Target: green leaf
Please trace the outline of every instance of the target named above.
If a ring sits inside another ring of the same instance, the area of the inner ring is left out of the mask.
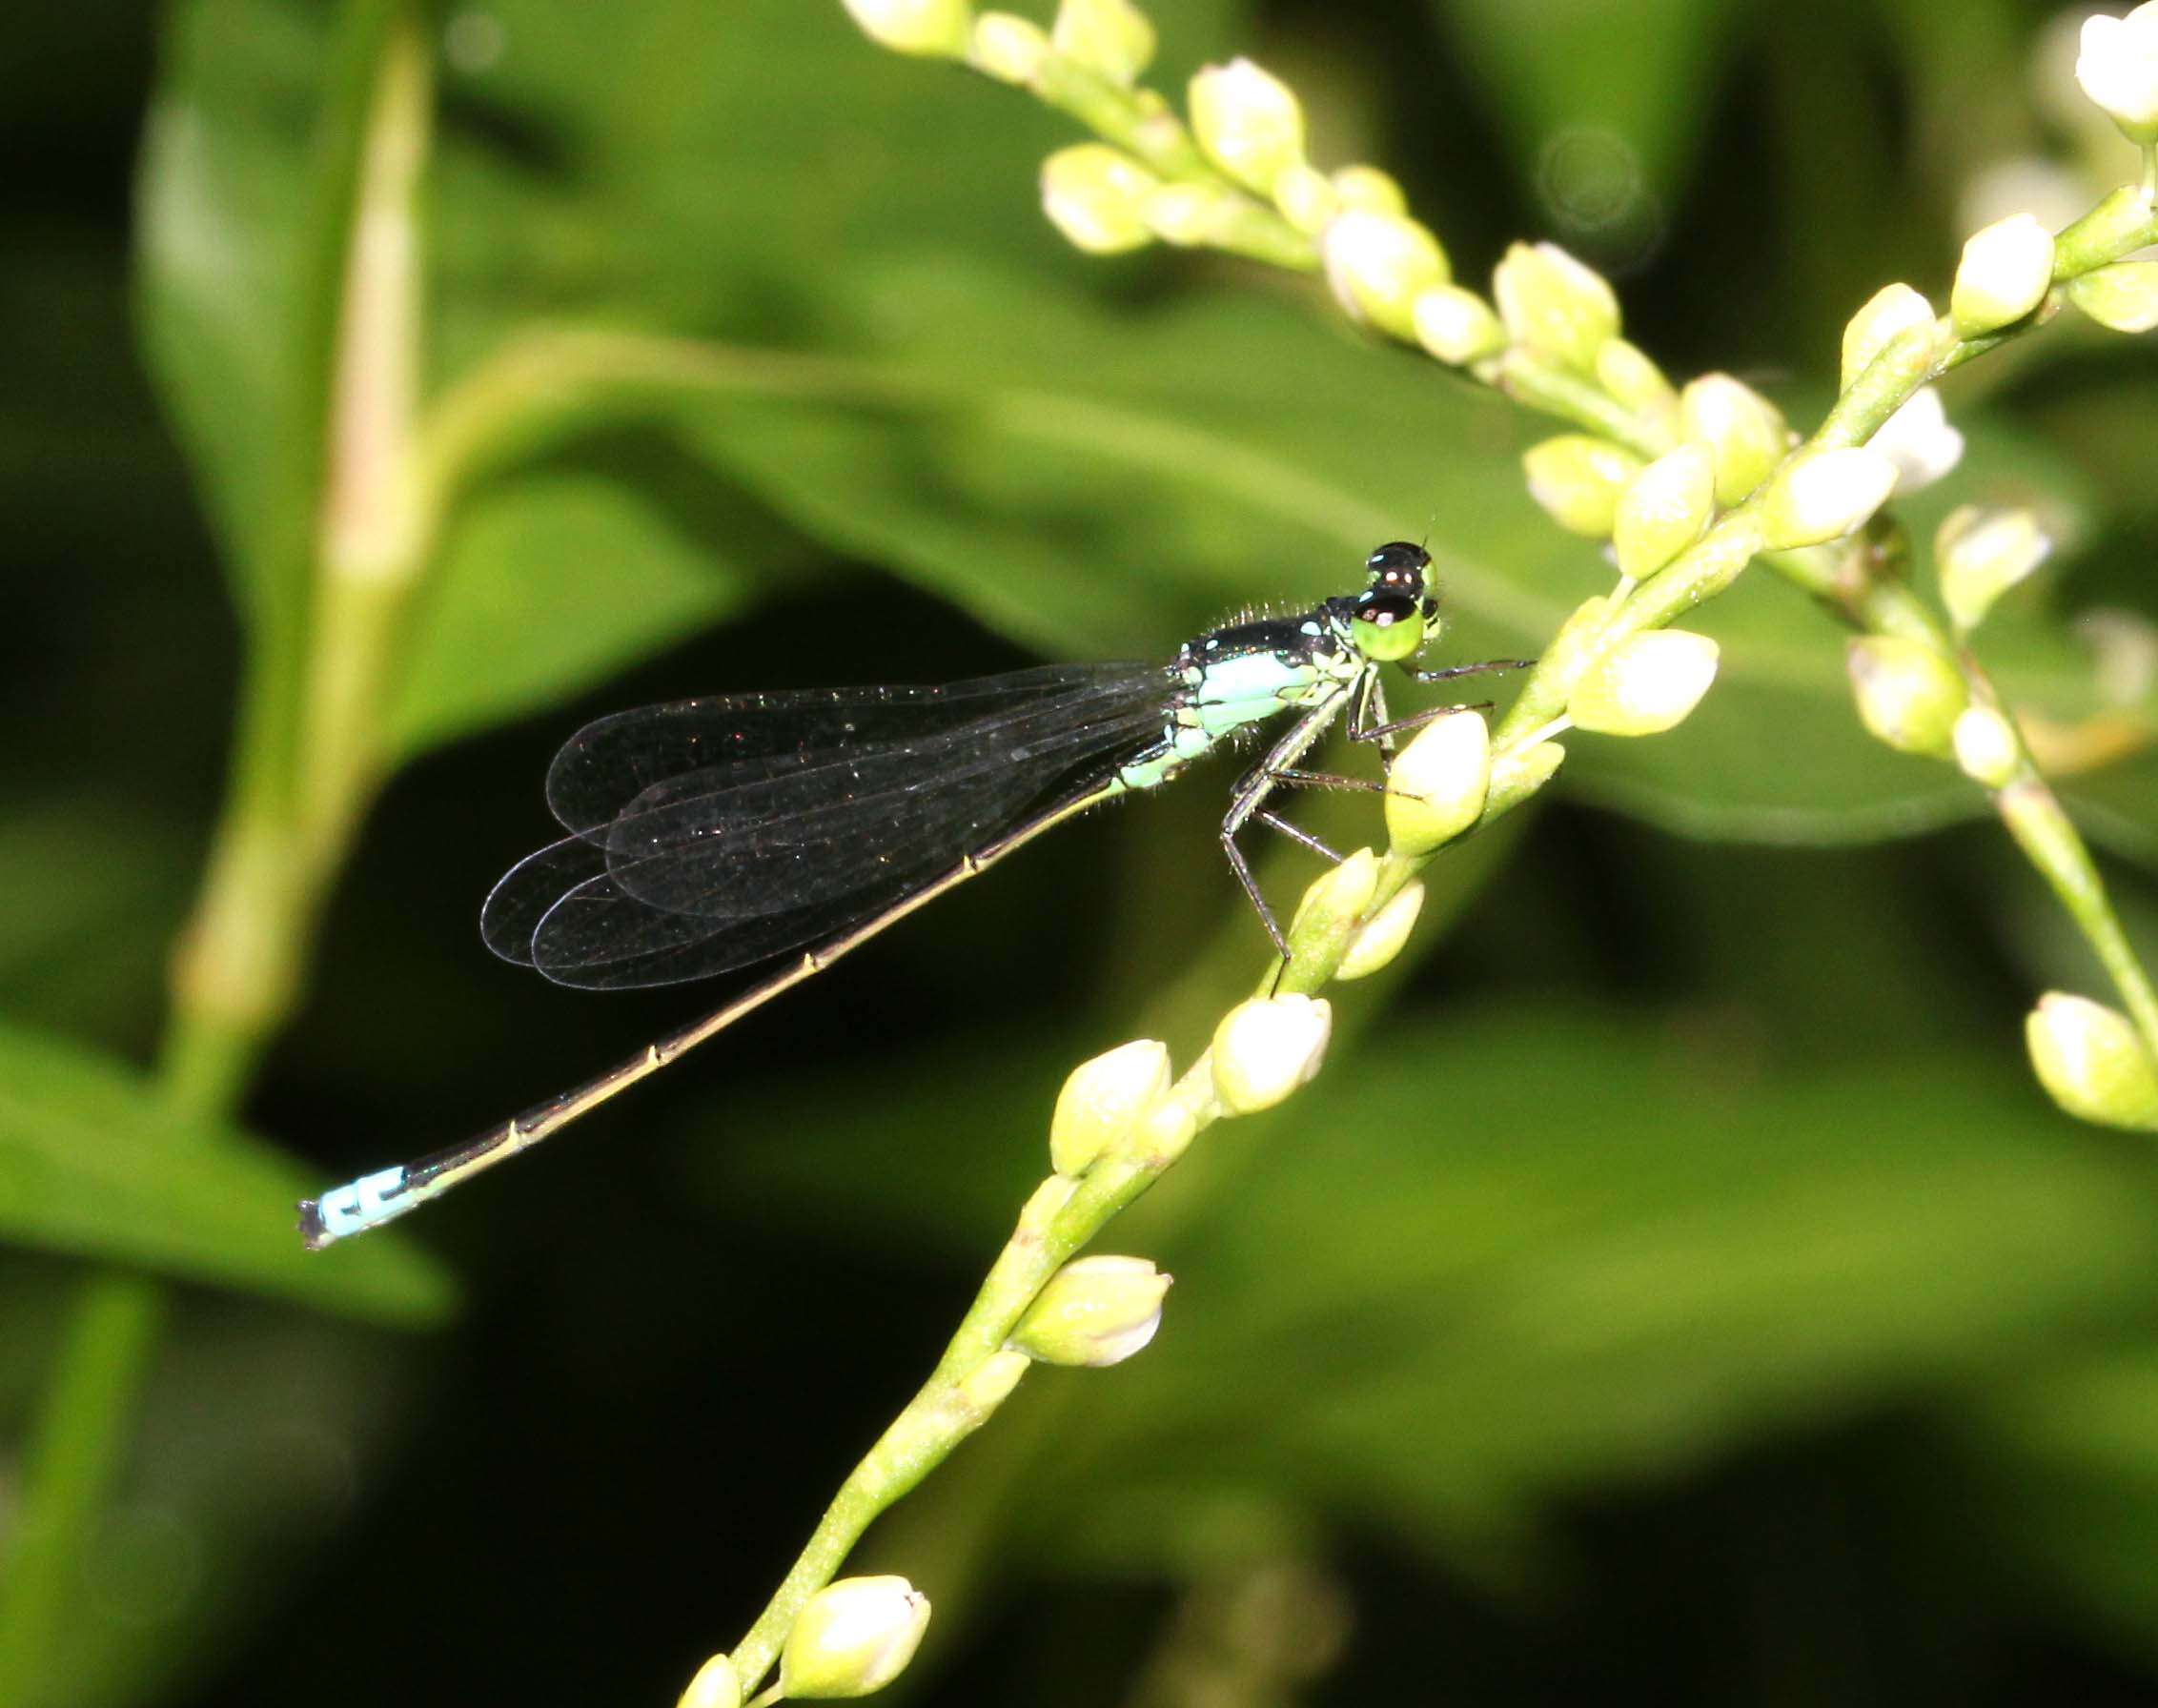
[[[1659,213],[1655,198],[1668,198],[1714,103],[1715,57],[1736,16],[1726,0],[1656,0],[1618,9],[1595,0],[1546,0],[1531,9],[1496,0],[1457,2],[1431,10],[1441,27],[1461,39],[1469,63],[1493,92],[1493,110],[1513,131],[1514,153],[1526,172],[1533,173],[1545,206],[1565,227],[1592,234],[1617,227],[1652,229]]]
[[[48,1034],[0,1027],[0,1235],[20,1244],[285,1299],[332,1312],[391,1323],[421,1324],[440,1319],[451,1306],[451,1283],[436,1262],[393,1236],[326,1258],[302,1251],[295,1228],[294,1203],[319,1185],[265,1145],[236,1130],[177,1116],[126,1066]]]
[[[1522,1008],[1424,1034],[1397,1027],[1395,1047],[1340,1062],[1278,1114],[1210,1129],[1174,1174],[1113,1228],[1103,1248],[1145,1251],[1179,1276],[1157,1346],[1115,1372],[1062,1382],[1053,1454],[1027,1473],[1043,1523],[1106,1509],[1156,1484],[1293,1497],[1429,1541],[1505,1531],[1563,1495],[1675,1476],[1759,1439],[1924,1399],[2020,1363],[2072,1325],[2137,1312],[2158,1269],[2158,1241],[2108,1162],[2020,1080],[1968,1055],[1783,1078],[1747,1070],[1718,1037]],[[794,1088],[767,1112],[731,1101],[723,1200],[769,1215],[791,1196],[805,1223],[934,1244],[984,1264],[1043,1165],[1042,1138],[1057,1068],[973,1040],[960,1061],[921,1063],[919,1079],[881,1074],[871,1121],[845,1118],[849,1087]],[[956,1131],[952,1086],[967,1087]]]

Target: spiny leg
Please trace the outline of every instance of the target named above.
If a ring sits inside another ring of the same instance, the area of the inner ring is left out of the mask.
[[[1253,820],[1282,833],[1293,841],[1321,855],[1334,864],[1342,864],[1343,858],[1322,840],[1299,827],[1270,809],[1262,808],[1253,813]]]
[[[1361,730],[1351,730],[1351,740],[1362,742],[1378,741],[1382,743],[1382,752],[1390,759],[1389,738],[1397,733],[1421,727],[1441,718],[1463,712],[1486,711],[1494,708],[1495,702],[1488,702],[1455,704],[1425,708],[1405,718]]]
[[[1417,681],[1427,683],[1483,674],[1501,673],[1533,667],[1537,661],[1523,660],[1495,660],[1432,670],[1414,669],[1409,672]]]
[[[1236,833],[1258,813],[1276,785],[1278,773],[1288,770],[1318,741],[1342,709],[1346,695],[1336,695],[1308,712],[1238,783],[1221,825],[1221,840],[1226,857],[1279,953],[1286,959],[1290,953],[1287,941],[1235,841]]]

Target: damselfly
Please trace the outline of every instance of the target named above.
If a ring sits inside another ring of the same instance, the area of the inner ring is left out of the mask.
[[[892,686],[702,698],[606,716],[577,733],[554,760],[546,783],[548,805],[570,835],[520,862],[497,884],[482,909],[482,937],[496,953],[572,987],[626,989],[706,977],[788,953],[788,962],[762,983],[606,1072],[450,1149],[344,1185],[300,1206],[304,1243],[316,1249],[389,1221],[529,1147],[680,1056],[1051,826],[1116,796],[1157,786],[1232,738],[1290,711],[1297,720],[1236,785],[1221,827],[1222,847],[1278,950],[1288,946],[1234,839],[1253,820],[1325,850],[1266,805],[1280,785],[1348,783],[1298,765],[1346,707],[1353,739],[1382,741],[1433,714],[1388,722],[1379,667],[1411,661],[1441,629],[1423,548],[1397,540],[1369,556],[1367,587],[1301,614],[1239,622],[1188,640],[1170,662],[1053,665],[940,687]],[[1497,661],[1410,674],[1425,682],[1516,667],[1518,661]]]

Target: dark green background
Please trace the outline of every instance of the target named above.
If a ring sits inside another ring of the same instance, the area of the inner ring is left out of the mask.
[[[1261,939],[1213,850],[1222,772],[1066,830],[527,1161],[431,1212],[368,1270],[219,1245],[221,1218],[455,1138],[599,1067],[696,1009],[704,990],[580,997],[491,961],[474,928],[488,883],[547,832],[538,785],[555,744],[597,711],[712,689],[952,678],[1047,658],[1156,654],[1237,604],[1343,592],[1372,543],[1432,530],[1461,658],[1534,648],[1609,572],[1525,498],[1517,456],[1542,429],[1420,359],[1349,334],[1311,284],[1202,257],[1082,258],[1041,221],[1034,170],[1069,127],[982,80],[870,51],[833,0],[506,0],[492,63],[443,69],[428,210],[431,386],[538,319],[811,353],[939,393],[935,408],[725,398],[593,420],[498,470],[455,520],[396,714],[407,762],[376,806],[321,932],[306,1004],[259,1078],[246,1124],[298,1160],[217,1167],[138,1143],[60,1040],[141,1062],[219,796],[248,587],[245,496],[275,449],[262,406],[335,10],[296,0],[76,1],[0,30],[0,569],[10,603],[0,774],[0,1162],[65,1176],[77,1220],[0,1257],[0,1445],[20,1441],[73,1279],[124,1217],[193,1230],[181,1291],[117,1505],[96,1537],[55,1699],[85,1702],[662,1702],[754,1616],[841,1475],[930,1364],[1031,1182],[1063,1071],[1141,1031],[1188,1058],[1260,965]],[[1344,1647],[1299,1689],[1317,1701],[2139,1702],[2158,1696],[2158,1242],[2148,1141],[2072,1125],[2028,1081],[2019,1026],[2042,988],[2108,994],[2038,883],[1954,774],[1870,744],[1851,718],[1833,624],[1761,574],[1701,618],[1726,644],[1723,681],[1692,724],[1655,742],[1576,738],[1561,785],[1520,823],[1447,855],[1414,966],[1391,991],[1343,986],[1328,1074],[1281,1113],[1223,1128],[1108,1240],[1177,1274],[1157,1345],[1112,1372],[1043,1372],[870,1545],[939,1610],[907,1688],[937,1701],[1165,1702],[1168,1651],[1225,1679],[1221,1605],[1293,1566],[1275,1634],[1346,1616]],[[1886,280],[1944,295],[1981,169],[2043,152],[2097,196],[2133,157],[2069,92],[2043,7],[1885,0],[1238,7],[1163,6],[1160,84],[1251,51],[1305,93],[1318,158],[1386,164],[1477,284],[1506,240],[1548,235],[1611,271],[1636,337],[1674,373],[1738,371],[1808,422],[1829,392],[1842,320]],[[1905,510],[1921,536],[1955,501],[2037,502],[2066,549],[1985,632],[1985,654],[2022,702],[2071,717],[2097,704],[2069,618],[2094,604],[2158,613],[2158,359],[2070,318],[1954,380],[1965,467]],[[2073,788],[2138,942],[2157,954],[2158,770],[2148,760]],[[1352,844],[1378,832],[1356,800],[1308,810]],[[1280,898],[1312,875],[1300,855],[1268,866]]]

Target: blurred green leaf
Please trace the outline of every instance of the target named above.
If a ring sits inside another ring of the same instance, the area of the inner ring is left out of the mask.
[[[328,1312],[392,1323],[421,1324],[440,1319],[451,1306],[451,1283],[434,1260],[395,1236],[325,1258],[300,1250],[292,1205],[318,1185],[261,1143],[234,1130],[177,1117],[130,1068],[53,1036],[0,1027],[0,1234],[19,1244],[150,1270],[177,1278],[288,1299]]]
[[[1759,1438],[1901,1405],[2056,1343],[2067,1325],[2137,1311],[2158,1270],[2158,1234],[2104,1153],[1988,1061],[1967,1055],[1793,1081],[1749,1070],[1714,1027],[1673,1031],[1537,1007],[1397,1036],[1392,1051],[1340,1063],[1280,1115],[1215,1130],[1110,1238],[1111,1249],[1146,1251],[1180,1276],[1158,1345],[1113,1374],[1068,1383],[1052,1467],[1035,1467],[1032,1508],[1055,1524],[1158,1482],[1302,1498],[1421,1538],[1502,1534],[1559,1495],[1680,1474]],[[820,1227],[943,1245],[983,1262],[1036,1176],[1056,1068],[974,1041],[965,1058],[883,1080],[868,1120],[846,1084],[790,1091],[784,1108],[730,1107],[721,1173],[766,1217],[785,1193]]]
[[[2042,1365],[1958,1411],[1950,1422],[1970,1462],[1980,1471],[1994,1546],[2006,1552],[2020,1576],[2042,1575],[2048,1603],[2066,1606],[2147,1668],[2158,1660],[2158,1351],[2145,1341],[2065,1364]]]
[[[1643,198],[1668,197],[1714,104],[1714,56],[1741,10],[1721,0],[1661,0],[1618,8],[1597,0],[1456,0],[1430,9],[1440,26],[1463,43],[1471,63],[1491,90],[1493,111],[1512,129],[1515,156],[1535,178],[1544,207],[1574,232],[1639,222],[1655,210]]]

